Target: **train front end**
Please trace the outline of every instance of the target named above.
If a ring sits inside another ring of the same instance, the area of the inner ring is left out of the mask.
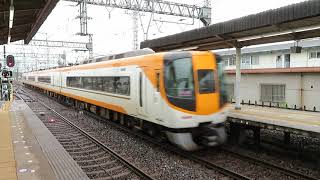
[[[174,113],[171,114],[175,120],[170,124],[171,128],[166,132],[168,139],[173,143],[177,145],[181,148],[189,151],[196,150],[202,147],[208,146],[210,147],[222,144],[226,141],[226,134],[224,125],[226,118],[225,106],[227,98],[224,83],[224,76],[220,61],[215,55],[210,52],[181,52],[177,53],[170,53],[164,56],[164,85],[167,102]]]

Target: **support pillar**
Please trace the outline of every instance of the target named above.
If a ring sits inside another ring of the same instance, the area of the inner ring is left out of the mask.
[[[240,89],[241,73],[241,49],[242,48],[238,47],[236,49],[236,79],[235,88],[234,90],[236,98],[235,98],[236,100],[235,109],[240,110],[241,108],[240,100],[241,102],[240,93]]]

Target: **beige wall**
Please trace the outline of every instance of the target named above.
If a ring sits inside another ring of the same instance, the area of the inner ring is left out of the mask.
[[[256,101],[261,104],[260,99],[260,95],[261,91],[260,88],[260,84],[286,84],[285,97],[285,103],[287,103],[288,107],[293,108],[295,104],[299,108],[304,105],[305,105],[308,110],[313,110],[314,105],[319,112],[320,110],[320,74],[314,74],[308,73],[303,74],[302,79],[300,73],[280,73],[278,74],[242,74],[241,81],[240,91],[241,95],[241,99],[247,102],[250,100],[252,104]],[[235,75],[233,74],[227,76],[227,83],[231,83],[235,84]],[[303,90],[303,96],[301,96],[301,86]],[[313,88],[310,87],[313,86]]]
[[[303,77],[303,93],[304,105],[309,108],[313,108],[314,105],[318,111],[319,109],[320,111],[320,73],[316,74],[317,73],[311,74],[311,73],[309,74],[304,74]]]
[[[320,66],[320,58],[310,59],[309,58],[309,53],[312,52],[316,51],[320,51],[320,48],[314,48],[310,49],[303,49],[301,53],[292,53],[288,50],[271,52],[264,52],[248,54],[244,54],[243,56],[258,56],[259,58],[259,64],[257,65],[250,65],[245,67],[250,69],[271,68],[276,68],[276,62],[277,56],[281,55],[282,61],[282,65],[284,65],[284,55],[286,54],[290,54],[290,67],[316,67]],[[232,66],[225,66],[225,69],[228,70],[234,69],[237,67],[234,65]]]

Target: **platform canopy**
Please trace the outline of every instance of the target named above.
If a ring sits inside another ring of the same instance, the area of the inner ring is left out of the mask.
[[[209,50],[238,47],[269,43],[318,37],[320,37],[320,0],[310,0],[295,4],[275,9],[274,9],[251,15],[215,24],[205,27],[184,32],[168,36],[142,42],[139,48],[144,48],[148,47],[156,51],[166,51],[178,49]]]
[[[6,44],[9,40],[12,42],[20,40],[24,40],[24,44],[28,44],[32,38],[46,19],[56,5],[59,0],[0,0],[0,44]]]

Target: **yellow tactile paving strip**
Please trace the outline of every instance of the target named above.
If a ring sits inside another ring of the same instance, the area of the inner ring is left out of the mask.
[[[235,110],[231,104],[230,108],[229,113],[231,117],[233,117],[238,118],[236,117],[248,118],[248,120],[261,121],[266,122],[267,120],[270,124],[281,125],[286,125],[286,124],[290,127],[297,128],[298,130],[300,126],[302,130],[308,130],[318,132],[320,132],[320,113],[314,112],[309,112],[293,110],[288,110],[284,109],[274,108],[255,106],[242,105],[240,110]],[[310,127],[310,129],[307,128]]]
[[[16,170],[16,164],[14,156],[14,151],[12,143],[11,129],[9,112],[7,111],[0,111],[0,180],[15,180],[17,179]],[[8,109],[9,105],[5,107]],[[7,109],[2,109],[5,110],[9,110]]]

